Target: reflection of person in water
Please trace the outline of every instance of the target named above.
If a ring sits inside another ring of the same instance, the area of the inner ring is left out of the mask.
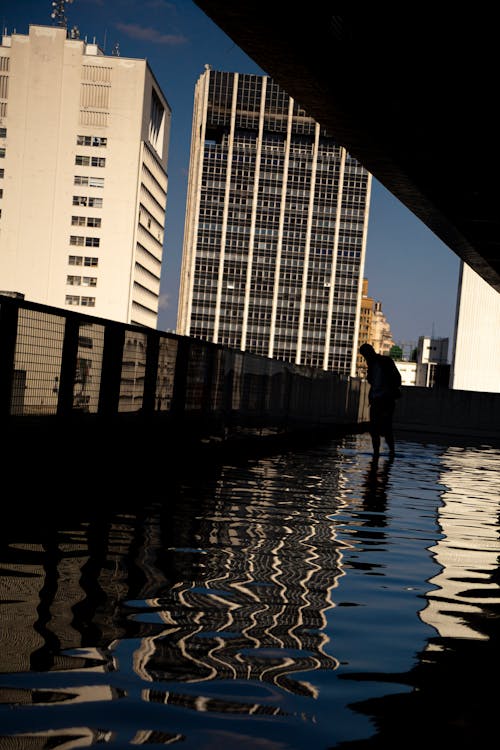
[[[386,510],[387,498],[387,487],[390,474],[390,470],[393,464],[393,458],[390,457],[380,466],[376,457],[370,463],[365,477],[363,497],[363,505],[365,510],[371,511],[384,514]],[[376,526],[386,525],[383,518],[378,518]]]

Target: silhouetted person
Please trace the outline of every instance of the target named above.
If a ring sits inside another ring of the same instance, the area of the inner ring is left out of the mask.
[[[370,385],[369,397],[370,413],[370,424],[369,428],[372,441],[374,457],[378,457],[380,449],[380,437],[384,437],[391,455],[395,453],[392,421],[396,399],[400,396],[401,376],[394,362],[391,357],[377,354],[370,344],[364,343],[359,350],[367,364],[367,380]]]

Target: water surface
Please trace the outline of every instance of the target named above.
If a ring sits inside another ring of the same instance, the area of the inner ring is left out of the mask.
[[[461,446],[400,442],[394,461],[383,455],[373,464],[367,435],[332,440],[318,446],[211,467],[199,466],[149,482],[145,474],[142,491],[114,494],[109,484],[98,502],[73,501],[70,482],[46,483],[58,511],[30,513],[27,506],[7,515],[0,534],[0,748],[153,747],[177,745],[184,750],[325,750],[336,747],[404,747],[409,743],[471,747],[495,730],[496,690],[490,686],[498,664],[500,583],[499,568],[500,449],[488,446]]]

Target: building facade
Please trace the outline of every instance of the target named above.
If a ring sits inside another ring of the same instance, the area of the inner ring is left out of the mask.
[[[362,377],[366,377],[367,371],[367,367],[365,359],[359,352],[359,346],[365,343],[373,345],[371,333],[372,331],[374,307],[374,299],[368,296],[368,279],[364,278],[362,282],[362,294],[358,340],[357,367],[357,374]]]
[[[390,350],[394,343],[389,322],[382,310],[382,303],[369,296],[368,291],[368,279],[364,278],[362,284],[362,294],[360,318],[357,361],[357,375],[361,377],[366,377],[367,371],[367,365],[365,359],[359,352],[359,346],[365,343],[369,343],[374,348],[377,353],[384,355],[389,355]]]
[[[0,53],[0,291],[22,294],[27,300],[123,322],[156,328],[157,320],[165,222],[168,153],[171,110],[146,61],[104,55],[97,45],[69,37],[65,28],[30,25],[29,35],[3,35]]]
[[[448,387],[450,376],[450,367],[448,363],[448,351],[449,339],[441,337],[436,338],[424,336],[420,336],[418,341],[417,352],[416,385],[423,387],[434,387],[443,386]]]
[[[420,335],[418,343],[411,360],[402,359],[394,361],[402,377],[402,385],[408,385],[422,387],[449,387],[450,367],[448,363],[448,350],[449,338],[434,338]]]
[[[456,390],[467,390],[496,393],[500,393],[500,338],[498,334],[500,327],[500,294],[465,263],[461,261],[455,326],[454,347],[451,366],[450,387]]]
[[[391,330],[391,327],[382,309],[382,303],[379,301],[375,301],[373,314],[372,329],[372,335],[373,345],[376,351],[383,355],[389,355],[390,350],[394,346],[394,342]]]
[[[195,87],[191,150],[178,313],[177,332],[268,357],[355,375],[371,182],[371,175],[269,77],[216,71],[207,66]]]

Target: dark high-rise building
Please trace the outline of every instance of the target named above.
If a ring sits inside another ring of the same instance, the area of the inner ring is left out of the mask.
[[[214,71],[208,66],[196,84],[177,332],[273,358],[355,375],[371,180],[371,175],[311,117],[269,77]]]

